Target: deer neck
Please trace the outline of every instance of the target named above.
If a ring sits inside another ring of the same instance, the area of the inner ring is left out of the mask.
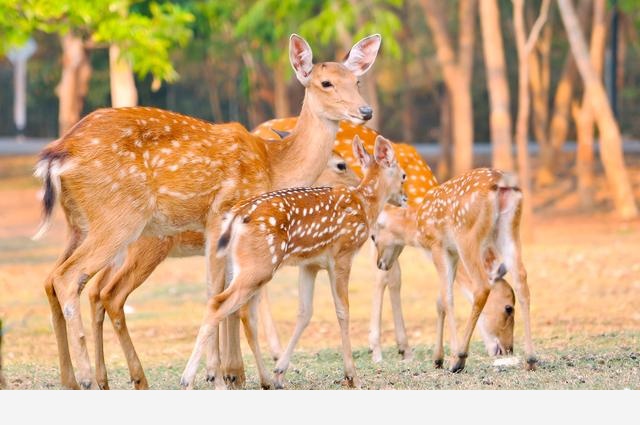
[[[404,234],[406,238],[405,244],[416,247],[419,246],[418,229],[417,217],[418,207],[414,206],[411,206],[406,208],[403,224],[405,230]]]
[[[306,91],[301,113],[296,125],[289,136],[278,143],[268,145],[268,153],[270,158],[272,190],[290,187],[311,186],[320,175],[325,168],[330,157],[339,125],[338,121],[330,120],[320,116],[314,109],[312,96]]]
[[[359,186],[355,190],[357,194],[363,202],[365,211],[369,225],[371,225],[375,222],[382,211],[385,204],[386,200],[381,194],[382,181],[374,175],[377,174],[381,171],[379,169],[377,173],[367,172],[363,178]]]

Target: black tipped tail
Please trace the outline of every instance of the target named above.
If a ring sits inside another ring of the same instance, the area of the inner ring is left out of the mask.
[[[233,226],[233,222],[235,221],[235,216],[229,216],[222,225],[223,227],[223,231],[218,241],[217,245],[216,256],[221,258],[225,253],[227,249],[231,239],[232,230]]]
[[[42,206],[43,210],[42,220],[36,233],[32,238],[34,241],[39,239],[49,230],[53,210],[56,200],[56,188],[52,181],[51,170],[51,161],[43,161],[38,166],[36,173],[36,175],[40,176],[43,180]]]

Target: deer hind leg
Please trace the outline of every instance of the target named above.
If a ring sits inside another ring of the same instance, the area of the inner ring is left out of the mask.
[[[527,281],[527,273],[522,260],[522,254],[519,231],[520,215],[520,209],[519,207],[514,211],[510,211],[501,214],[498,224],[498,248],[503,257],[508,272],[511,273],[513,286],[517,298],[522,311],[525,336],[525,368],[528,370],[535,370],[537,365],[537,359],[534,351],[531,332],[530,309],[530,293]]]
[[[260,300],[260,293],[252,297],[247,305],[243,306],[240,310],[240,315],[244,328],[245,335],[249,344],[255,359],[262,389],[270,389],[272,385],[270,377],[268,375],[262,356],[258,340],[257,313],[257,305]]]
[[[74,363],[79,369],[78,373],[80,386],[86,389],[97,388],[97,383],[94,379],[87,349],[85,335],[81,317],[79,296],[88,280],[97,272],[109,264],[117,255],[125,250],[128,243],[127,237],[142,230],[141,224],[135,223],[128,228],[120,227],[117,231],[101,233],[105,237],[96,237],[90,234],[86,238],[67,260],[56,269],[53,274],[53,285],[66,321],[70,349]]]
[[[349,307],[348,290],[350,270],[352,257],[337,259],[335,269],[329,268],[329,274],[336,313],[340,327],[341,335],[345,377],[344,384],[351,388],[360,388],[361,384],[356,374],[351,345],[349,331]]]
[[[210,339],[218,339],[218,326],[220,322],[244,305],[256,292],[262,284],[268,280],[270,276],[259,277],[259,273],[255,273],[256,270],[243,270],[233,279],[229,287],[218,295],[209,299],[203,320],[197,336],[193,351],[185,368],[181,377],[180,383],[183,388],[192,390],[200,359]],[[213,371],[215,377],[221,376],[220,364],[218,363],[218,370]]]
[[[222,371],[225,383],[229,389],[240,389],[246,384],[246,378],[240,342],[240,325],[241,319],[238,313],[232,313],[226,319],[221,322],[221,339],[223,343],[221,347],[222,351]]]
[[[283,389],[283,384],[284,376],[289,366],[291,357],[296,345],[304,330],[308,325],[313,313],[313,296],[315,281],[319,268],[307,266],[299,266],[298,293],[298,299],[299,303],[296,324],[293,334],[288,343],[282,355],[277,362],[274,372],[274,383],[276,389]]]
[[[384,292],[388,284],[390,271],[387,271],[376,269],[376,276],[373,291],[371,317],[370,321],[369,346],[372,353],[372,360],[374,363],[378,363],[382,361],[381,339],[381,320],[384,296]]]
[[[78,229],[71,228],[65,250],[56,262],[52,271],[45,281],[44,286],[49,303],[52,322],[57,343],[61,384],[63,388],[72,389],[79,389],[74,373],[69,346],[66,324],[62,309],[55,290],[53,277],[54,271],[68,259],[82,241],[83,237]]]
[[[100,299],[100,292],[107,284],[113,275],[115,267],[113,264],[101,270],[94,278],[93,282],[88,291],[88,295],[91,307],[91,316],[95,350],[95,374],[96,380],[100,389],[105,390],[109,389],[107,372],[104,354],[104,340],[103,329],[105,314],[105,309],[103,304]]]
[[[143,237],[130,245],[123,265],[100,291],[100,299],[111,321],[126,359],[131,379],[135,389],[148,389],[148,383],[142,366],[130,336],[125,317],[124,307],[129,295],[142,284],[155,269],[167,256],[173,239],[168,238],[164,239],[148,237]]]
[[[457,255],[442,246],[434,246],[432,249],[432,258],[440,280],[440,288],[437,330],[436,348],[434,351],[434,364],[436,368],[442,367],[444,360],[444,351],[442,345],[443,329],[445,318],[449,326],[450,342],[450,348],[452,352],[457,349],[458,345],[457,338],[457,328],[454,311],[453,286],[455,278],[458,259]]]
[[[270,303],[267,289],[264,286],[260,292],[260,299],[258,306],[259,321],[262,323],[264,332],[268,343],[270,353],[274,361],[277,361],[282,355],[283,351],[279,336],[271,312]]]
[[[476,242],[478,238],[471,236],[459,244],[460,257],[471,283],[472,291],[472,309],[464,330],[461,345],[457,347],[457,357],[451,367],[451,372],[456,373],[463,370],[468,356],[469,347],[471,338],[479,317],[483,309],[490,291],[489,276],[485,268],[484,260],[482,257],[482,252]]]

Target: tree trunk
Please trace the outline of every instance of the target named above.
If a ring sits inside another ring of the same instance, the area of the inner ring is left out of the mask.
[[[133,73],[130,63],[125,58],[121,56],[120,46],[114,45],[109,46],[109,70],[110,78],[111,100],[112,107],[121,107],[136,106],[138,101],[138,96]]]
[[[623,157],[621,135],[603,86],[590,60],[584,36],[580,28],[574,7],[570,0],[558,0],[558,4],[573,54],[576,60],[577,66],[584,83],[592,110],[597,111],[595,115],[600,136],[601,156],[606,176],[613,194],[613,198],[617,214],[624,219],[631,219],[639,216]]]
[[[437,175],[438,181],[443,182],[450,178],[451,170],[451,107],[450,96],[448,90],[441,86],[440,107],[440,127],[438,140],[440,147],[440,155],[437,164]]]
[[[527,37],[524,21],[524,0],[512,0],[514,6],[513,15],[518,61],[518,110],[515,136],[517,147],[517,157],[519,176],[523,197],[522,222],[522,232],[525,238],[531,238],[532,234],[531,222],[533,214],[531,194],[531,183],[528,144],[528,131],[530,107],[529,80],[529,58],[541,30],[547,18],[549,4],[549,0],[543,0],[539,15],[529,35]]]
[[[582,106],[576,117],[577,138],[576,169],[578,193],[581,204],[584,209],[589,210],[593,208],[594,198],[594,153],[593,149],[594,141],[594,112],[590,106],[590,100],[586,98],[588,93],[586,90],[583,96]],[[605,0],[593,0],[593,19],[590,50],[590,60],[597,77],[601,82],[604,62],[604,54],[607,35],[606,8]]]
[[[215,76],[219,68],[216,68],[214,61],[209,55],[207,57],[203,67],[203,73],[207,82],[209,96],[209,100],[214,122],[225,122],[222,110],[222,106],[219,93],[218,82]]]
[[[548,100],[549,96],[549,77],[550,79],[549,58],[552,32],[550,26],[546,26],[542,32],[540,39],[535,48],[529,56],[529,68],[530,86],[532,97],[532,114],[533,134],[541,150],[548,150],[548,138],[549,108]]]
[[[274,109],[276,118],[282,118],[291,116],[288,93],[287,92],[288,88],[287,81],[285,78],[286,72],[286,68],[283,66],[282,61],[278,61],[273,71],[274,87]]]
[[[492,167],[511,172],[514,168],[512,152],[512,123],[510,109],[509,90],[500,22],[500,14],[496,0],[480,0],[479,5],[485,63],[490,104],[490,120],[492,151]]]
[[[70,33],[68,33],[61,37],[62,55],[62,70],[60,83],[55,90],[59,98],[59,135],[63,135],[70,128],[79,120],[82,112],[84,98],[88,90],[88,86],[91,74],[91,66],[85,50],[82,39]]]
[[[443,73],[443,79],[448,89],[452,107],[451,115],[453,138],[453,176],[459,175],[471,169],[473,165],[473,109],[470,86],[473,63],[473,49],[475,33],[475,0],[460,0],[459,7],[458,58],[456,56],[447,26],[447,20],[441,8],[441,3],[437,0],[421,0],[421,4],[425,12],[427,23],[433,36],[436,47],[437,58]]]

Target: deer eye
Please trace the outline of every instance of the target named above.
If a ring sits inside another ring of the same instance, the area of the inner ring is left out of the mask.
[[[372,234],[371,237],[372,240],[375,244],[375,235]]]
[[[342,171],[346,171],[347,168],[346,163],[338,163],[337,166],[338,170]]]
[[[405,181],[407,176],[406,177],[406,173],[403,173],[402,175],[402,179],[403,183]]]
[[[322,87],[327,88],[331,87],[334,85],[329,81],[322,81],[321,83]]]

